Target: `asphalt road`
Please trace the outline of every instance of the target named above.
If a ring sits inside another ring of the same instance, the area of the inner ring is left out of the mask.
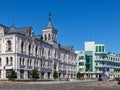
[[[62,83],[58,83],[54,84],[56,83],[52,84],[53,83],[49,84],[38,84],[22,83],[4,83],[0,84],[0,90],[108,90],[106,89],[111,90],[120,90],[120,85],[117,84],[117,82],[102,82],[94,81],[90,81],[88,82],[78,82]]]

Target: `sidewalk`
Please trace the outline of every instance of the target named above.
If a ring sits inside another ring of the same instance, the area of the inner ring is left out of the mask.
[[[78,82],[82,82],[80,83],[84,82],[97,81],[95,80],[71,80],[67,81],[53,81],[41,82],[25,82],[28,84],[54,84],[65,83],[69,83]]]

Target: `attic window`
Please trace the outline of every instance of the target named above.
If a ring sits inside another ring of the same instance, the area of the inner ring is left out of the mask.
[[[31,36],[31,30],[28,30],[28,35]]]
[[[31,38],[33,35],[33,31],[31,31]]]

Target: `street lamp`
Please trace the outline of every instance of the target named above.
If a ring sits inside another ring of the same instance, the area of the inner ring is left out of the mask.
[[[58,59],[58,79],[60,82],[60,74],[59,76],[60,70],[59,72],[60,67],[59,69],[60,65],[59,66],[60,62]]]

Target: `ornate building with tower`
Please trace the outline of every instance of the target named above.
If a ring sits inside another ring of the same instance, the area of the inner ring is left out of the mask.
[[[33,69],[37,69],[39,73],[40,77],[40,79],[53,79],[53,72],[56,71],[59,73],[58,75],[60,79],[71,78],[75,78],[76,76],[76,54],[75,54],[73,46],[63,46],[57,43],[57,32],[58,32],[53,26],[51,20],[51,18],[50,17],[46,28],[42,30],[42,35],[35,36],[32,27],[29,27],[17,28],[14,26],[9,27],[4,25],[0,24],[0,79],[7,79],[7,78],[10,73],[10,72],[12,69],[16,71],[17,75],[17,79],[26,79],[26,80],[30,79],[30,73]]]

